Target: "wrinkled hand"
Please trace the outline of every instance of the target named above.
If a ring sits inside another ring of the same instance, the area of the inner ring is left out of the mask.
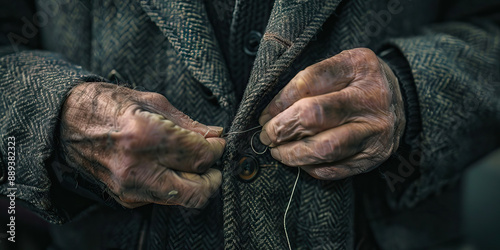
[[[209,127],[194,121],[171,105],[163,95],[149,92],[141,92],[107,83],[89,83],[75,87],[64,104],[62,115],[61,137],[66,161],[78,169],[83,169],[107,185],[109,194],[124,207],[132,208],[151,203],[170,205],[177,204],[189,207],[202,207],[221,184],[221,171],[209,168],[221,157],[226,142],[218,137],[223,129],[218,127]]]
[[[313,65],[298,73],[274,98],[262,113],[259,122],[264,127],[259,137],[262,143],[271,147],[271,154],[277,160],[289,166],[300,167],[315,178],[330,180],[340,179],[369,171],[381,164],[397,149],[405,126],[404,107],[397,79],[390,68],[369,49],[352,49],[344,52]]]

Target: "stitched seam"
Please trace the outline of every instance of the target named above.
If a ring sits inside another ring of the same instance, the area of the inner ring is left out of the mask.
[[[289,48],[292,46],[292,42],[278,35],[270,33],[265,33],[263,37],[264,40],[269,40],[274,41],[288,48]]]

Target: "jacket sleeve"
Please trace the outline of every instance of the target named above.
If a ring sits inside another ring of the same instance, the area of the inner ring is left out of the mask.
[[[383,46],[381,57],[386,60],[400,80],[401,91],[404,97],[407,122],[404,139],[398,153],[390,158],[386,166],[379,171],[387,182],[383,189],[390,207],[396,209],[412,207],[423,200],[457,181],[467,166],[500,145],[499,117],[500,111],[499,92],[500,52],[499,1],[484,1],[482,6],[471,6],[472,1],[457,1],[447,6],[449,11],[444,15],[446,21],[434,24],[424,28],[415,36],[389,39]]]
[[[88,81],[103,81],[103,79],[84,71],[80,66],[72,64],[58,54],[40,50],[36,50],[40,41],[30,34],[30,39],[23,40],[22,44],[18,43],[23,37],[23,17],[32,17],[34,13],[29,11],[33,4],[22,1],[11,1],[7,4],[2,4],[1,17],[3,21],[0,27],[0,128],[0,161],[1,165],[0,192],[2,196],[10,195],[15,197],[18,206],[23,204],[42,217],[52,223],[62,223],[68,221],[71,216],[67,205],[73,202],[72,197],[61,195],[62,190],[57,190],[59,184],[52,170],[53,165],[58,163],[54,159],[59,146],[57,140],[57,129],[59,125],[59,115],[66,96],[73,87],[80,83]]]

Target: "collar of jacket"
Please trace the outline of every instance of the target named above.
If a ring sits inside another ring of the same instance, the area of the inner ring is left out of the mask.
[[[225,64],[214,33],[206,12],[203,1],[199,0],[141,0],[140,3],[143,9],[150,18],[168,39],[174,48],[185,63],[188,69],[194,78],[210,90],[218,100],[222,108],[229,114],[233,114],[237,106],[235,95],[229,79],[228,71]]]
[[[331,15],[342,0],[325,1],[321,0],[276,0],[271,16],[259,49],[245,94],[233,123],[231,130],[237,131],[247,127],[248,116],[255,116],[255,109],[250,109],[252,114],[246,113],[249,111],[248,106],[257,106],[258,98],[272,89],[277,78],[302,50],[316,33],[325,20]],[[203,1],[195,0],[140,0],[141,6],[151,19],[169,40],[180,56],[195,79],[212,91],[221,105],[229,114],[233,114],[237,106],[236,99],[230,80],[229,75],[211,25],[207,16]],[[236,9],[238,7],[240,0],[236,0]]]

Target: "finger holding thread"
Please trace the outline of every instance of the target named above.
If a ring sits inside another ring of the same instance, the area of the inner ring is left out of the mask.
[[[257,133],[261,133],[261,131],[257,131],[255,132],[254,132],[251,138],[250,142],[252,151],[256,154],[259,155],[261,155],[267,152],[268,148],[268,146],[266,146],[264,150],[260,152],[258,152],[255,148],[253,144],[254,138]]]
[[[260,125],[258,126],[256,126],[246,130],[240,131],[235,131],[224,133],[220,136],[222,137],[226,137],[230,135],[236,134],[240,134],[250,132],[250,131],[263,127]]]

